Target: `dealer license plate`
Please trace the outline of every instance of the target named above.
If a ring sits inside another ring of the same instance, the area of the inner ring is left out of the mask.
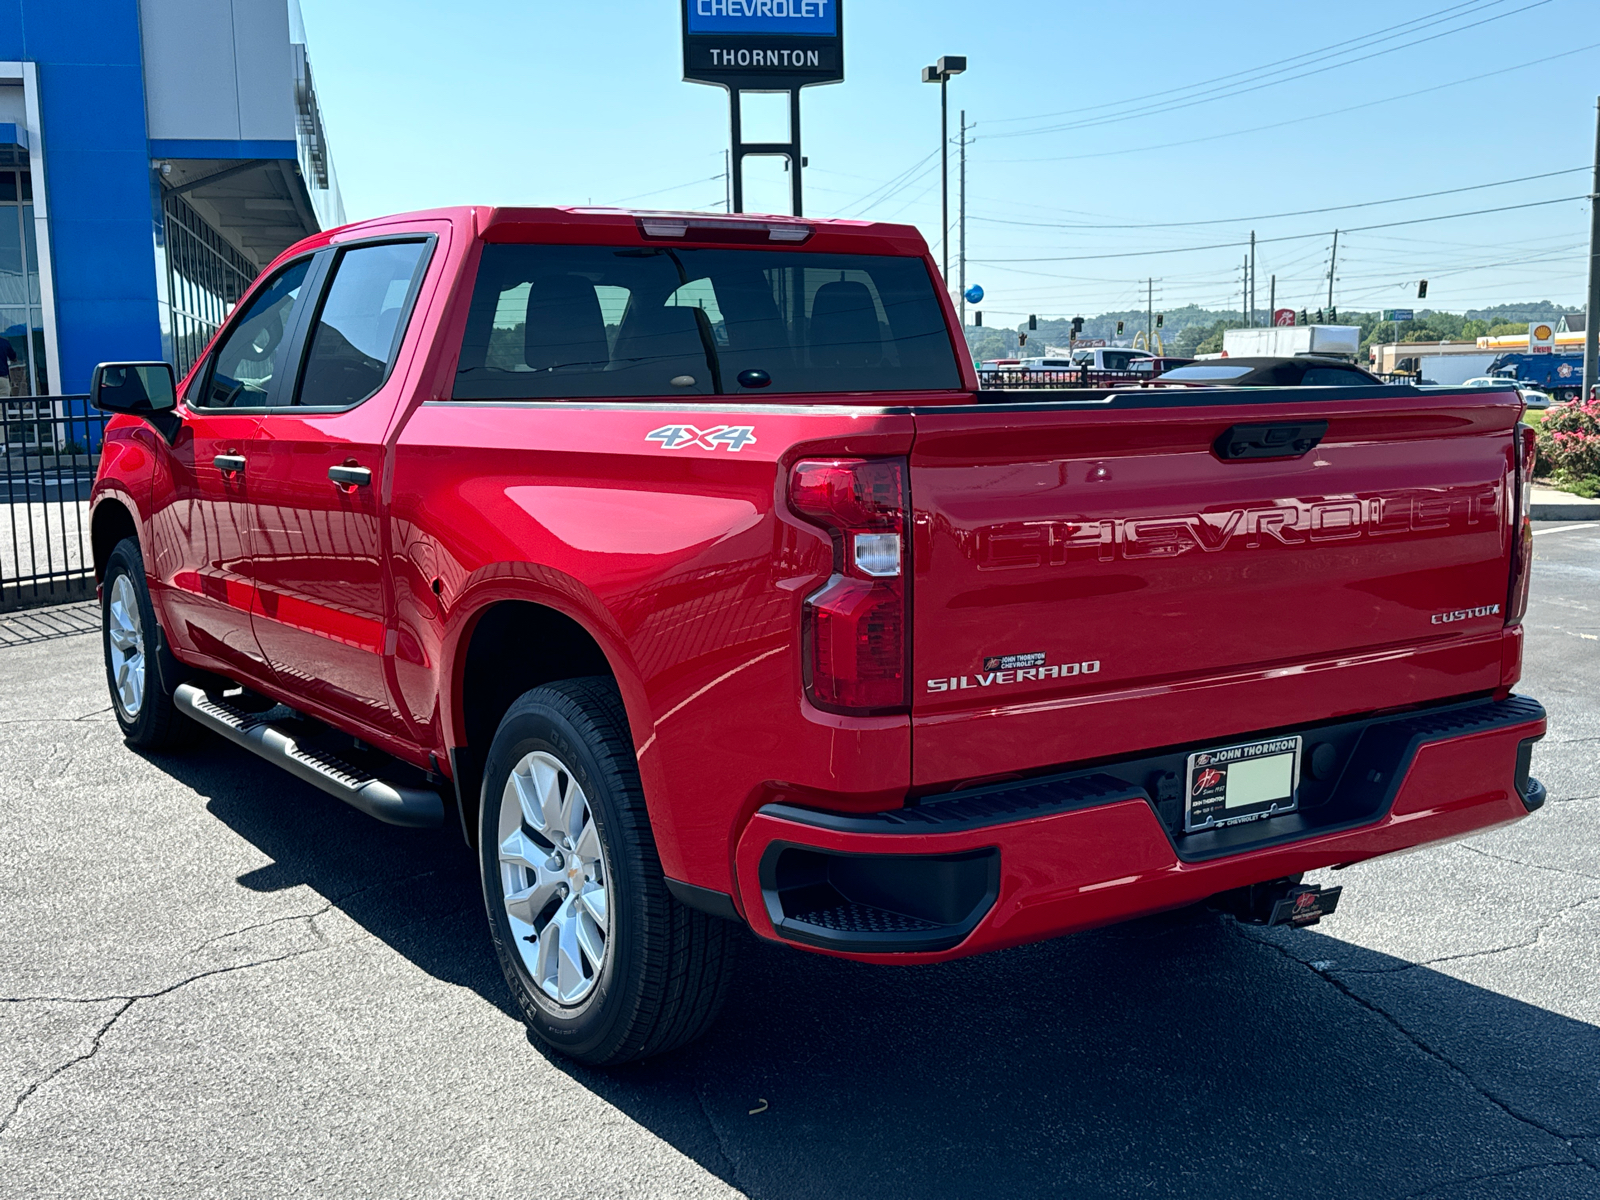
[[[1294,736],[1240,744],[1191,754],[1188,759],[1186,787],[1185,832],[1191,832],[1262,819],[1296,809],[1302,738]]]

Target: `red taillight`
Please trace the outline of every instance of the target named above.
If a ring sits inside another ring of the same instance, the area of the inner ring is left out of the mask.
[[[905,554],[906,459],[842,459],[796,463],[790,478],[790,501],[797,514],[829,531],[834,543],[834,573],[826,585],[805,600],[803,614],[803,665],[806,694],[813,704],[827,711],[860,715],[904,711],[907,706],[907,642]]]
[[[1533,553],[1531,506],[1532,483],[1537,457],[1536,431],[1530,426],[1518,423],[1515,433],[1516,483],[1516,502],[1511,577],[1507,605],[1506,626],[1519,625],[1527,608]]]

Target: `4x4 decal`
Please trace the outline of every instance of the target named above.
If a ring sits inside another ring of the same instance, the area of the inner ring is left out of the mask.
[[[674,450],[695,446],[709,450],[715,450],[720,446],[726,446],[730,453],[736,453],[756,441],[752,426],[729,427],[721,425],[702,430],[690,425],[669,425],[653,431],[646,435],[646,440],[660,442],[663,449]]]

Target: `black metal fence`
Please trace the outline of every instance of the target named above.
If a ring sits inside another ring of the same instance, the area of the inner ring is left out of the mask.
[[[1049,390],[1103,388],[1147,384],[1154,378],[1151,372],[1115,371],[1084,367],[1064,369],[1037,369],[1011,368],[979,370],[980,386],[985,389],[1004,390]]]
[[[86,396],[0,398],[0,501],[5,504],[9,527],[0,524],[0,612],[93,596],[94,585],[88,502],[98,464],[106,416],[90,408]]]

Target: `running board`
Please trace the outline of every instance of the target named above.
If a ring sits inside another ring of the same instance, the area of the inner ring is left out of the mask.
[[[442,825],[444,808],[440,795],[433,790],[404,787],[373,778],[327,753],[302,749],[295,740],[257,715],[240,711],[214,698],[192,683],[178,686],[173,701],[184,715],[382,822],[401,826],[427,828]]]

